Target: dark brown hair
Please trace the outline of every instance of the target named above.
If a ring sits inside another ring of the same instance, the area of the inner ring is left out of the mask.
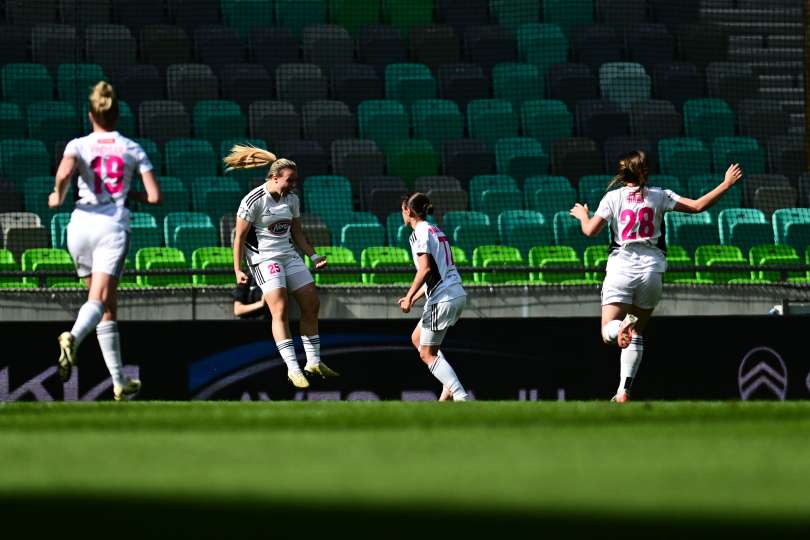
[[[428,215],[433,214],[433,206],[428,198],[424,193],[416,192],[412,192],[403,196],[401,200],[401,204],[413,212],[415,215],[421,219],[426,220]]]
[[[608,185],[608,190],[619,184],[633,183],[638,185],[639,191],[643,190],[647,183],[649,172],[645,153],[639,149],[626,155],[619,161],[617,173]]]

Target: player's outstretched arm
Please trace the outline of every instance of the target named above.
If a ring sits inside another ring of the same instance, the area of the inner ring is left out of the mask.
[[[673,208],[676,211],[687,213],[699,213],[709,208],[715,204],[734,184],[741,179],[743,172],[739,164],[732,164],[728,169],[725,174],[724,180],[715,188],[702,196],[696,200],[685,198],[680,198]]]
[[[69,182],[77,163],[76,157],[70,155],[63,157],[57,170],[55,178],[55,183],[53,191],[49,194],[48,203],[49,208],[57,208],[63,204]]]
[[[580,221],[582,233],[589,237],[595,236],[600,233],[606,222],[602,217],[594,215],[593,217],[590,216],[587,204],[575,203],[574,207],[570,211],[570,215],[574,217]]]

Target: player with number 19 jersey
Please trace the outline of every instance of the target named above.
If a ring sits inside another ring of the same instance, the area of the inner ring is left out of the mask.
[[[609,257],[606,270],[611,273],[629,273],[666,272],[665,238],[663,232],[664,213],[673,210],[680,197],[670,190],[657,187],[648,187],[626,186],[608,192],[601,201],[595,214],[609,223],[612,237]]]

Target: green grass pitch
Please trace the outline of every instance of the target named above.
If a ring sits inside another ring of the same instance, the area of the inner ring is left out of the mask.
[[[616,404],[589,402],[483,402],[459,403],[341,402],[187,403],[99,403],[0,404],[0,525],[57,533],[67,524],[120,538],[373,537],[377,538],[452,537],[610,538],[779,537],[810,538],[810,403],[665,402]]]

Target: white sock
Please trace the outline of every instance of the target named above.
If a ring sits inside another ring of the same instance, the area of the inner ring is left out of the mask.
[[[467,393],[461,384],[454,370],[446,360],[442,352],[439,351],[437,356],[433,363],[429,366],[431,373],[446,387],[450,390],[453,395],[454,399],[461,400],[466,400],[468,397]]]
[[[314,366],[320,364],[320,342],[319,335],[315,335],[311,336],[301,336],[302,341],[307,360],[306,363],[307,366]]]
[[[602,328],[602,333],[603,339],[606,343],[615,344],[617,340],[620,326],[622,321],[619,320],[612,320],[605,324]]]
[[[116,321],[102,321],[96,327],[97,338],[105,362],[115,385],[120,386],[125,386],[127,382],[127,378],[124,372],[121,356],[119,335]]]
[[[284,339],[286,340],[277,341],[276,343],[279,353],[290,371],[300,371],[300,367],[298,363],[293,341],[292,339]]]
[[[99,323],[103,315],[104,309],[103,305],[100,301],[94,300],[88,300],[80,309],[73,327],[71,331],[77,345],[81,343],[86,337]]]
[[[634,334],[628,347],[622,350],[620,357],[620,384],[617,393],[625,392],[629,392],[641,362],[644,348],[644,341],[642,336]]]

